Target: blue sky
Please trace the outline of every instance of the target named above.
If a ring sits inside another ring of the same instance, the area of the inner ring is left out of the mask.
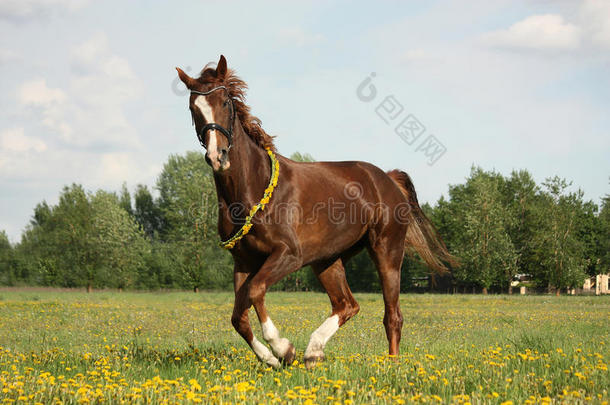
[[[0,0],[0,225],[15,243],[30,219],[34,206],[42,200],[55,203],[62,186],[77,181],[89,189],[118,190],[125,181],[131,190],[139,183],[153,185],[168,155],[198,148],[182,88],[176,81],[175,65],[194,73],[224,53],[230,66],[249,84],[248,102],[268,132],[275,136],[280,153],[307,152],[319,160],[367,160],[385,169],[400,168],[411,174],[422,201],[435,202],[453,184],[462,182],[474,164],[506,174],[526,167],[539,182],[555,173],[572,181],[597,203],[610,191],[610,2],[603,0],[468,1],[384,2],[242,2],[35,0]],[[426,130],[413,144],[406,143],[393,131],[397,123],[412,114]],[[432,166],[418,145],[433,135],[445,151]],[[366,103],[357,96],[356,89],[374,71],[375,100]],[[378,114],[378,106],[392,95],[394,109],[386,123]]]

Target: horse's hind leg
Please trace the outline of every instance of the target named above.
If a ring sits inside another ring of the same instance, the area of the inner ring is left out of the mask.
[[[354,298],[348,285],[345,274],[345,270],[341,259],[338,259],[331,263],[319,264],[313,266],[314,272],[330,298],[332,309],[331,315],[324,321],[320,327],[313,332],[306,350],[304,358],[306,367],[311,368],[318,362],[324,360],[324,348],[329,339],[339,328],[359,311],[359,306]]]
[[[368,250],[370,255],[378,270],[382,287],[385,309],[384,324],[389,345],[389,354],[398,356],[399,352],[399,346],[403,321],[399,302],[401,267],[404,254],[404,237],[401,239],[396,236],[400,234],[400,232],[393,233],[389,235],[383,235],[375,240],[371,240]]]

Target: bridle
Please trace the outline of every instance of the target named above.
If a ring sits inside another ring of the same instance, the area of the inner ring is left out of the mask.
[[[235,117],[235,111],[232,98],[231,99],[230,94],[228,100],[230,101],[231,109],[231,116],[230,125],[228,129],[216,123],[207,123],[197,134],[198,139],[201,145],[205,149],[207,149],[205,142],[205,134],[210,130],[217,130],[221,132],[227,138],[228,142],[228,149],[231,149],[233,142],[233,129]],[[229,94],[228,89],[224,86],[218,86],[206,92],[201,92],[193,90],[189,93],[206,96],[219,89],[223,89]]]
[[[253,225],[252,219],[259,210],[264,210],[271,198],[278,181],[279,175],[280,164],[270,146],[265,147],[270,160],[271,172],[269,183],[260,202],[253,206],[246,217],[245,222],[237,232],[226,241],[221,241],[219,245],[226,249],[232,249],[244,236],[248,234]],[[191,90],[190,93],[193,94],[206,96],[219,89],[223,89],[227,92],[228,98],[225,102],[230,101],[231,107],[231,116],[230,125],[228,129],[216,123],[208,123],[197,134],[200,143],[204,149],[207,149],[205,143],[205,134],[210,130],[217,130],[227,137],[229,150],[232,146],[233,142],[233,127],[235,123],[235,113],[234,104],[229,92],[225,86],[218,86],[206,92]]]

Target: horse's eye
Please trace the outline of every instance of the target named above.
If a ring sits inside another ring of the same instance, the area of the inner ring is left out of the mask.
[[[228,107],[229,105],[229,99],[228,99],[224,101],[223,105],[224,107]]]

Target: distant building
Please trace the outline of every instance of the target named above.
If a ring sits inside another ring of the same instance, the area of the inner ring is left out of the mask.
[[[584,283],[583,287],[583,291],[591,293],[595,290],[595,295],[601,295],[610,294],[609,282],[610,280],[610,274],[599,274],[592,277],[587,278]]]

